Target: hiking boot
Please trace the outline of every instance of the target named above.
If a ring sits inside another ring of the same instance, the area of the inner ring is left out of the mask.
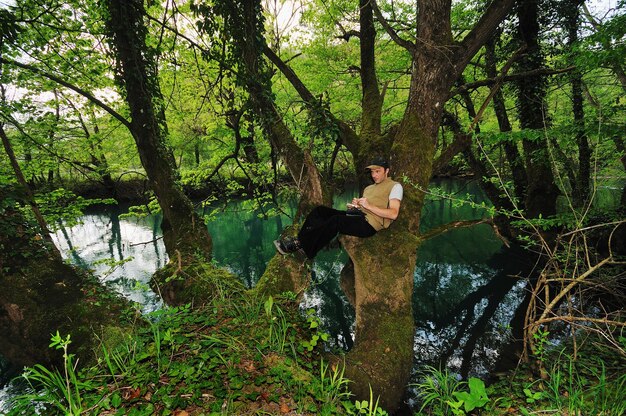
[[[274,240],[274,244],[278,252],[283,255],[295,252],[301,249],[300,243],[298,239],[294,238],[286,238],[282,240]]]

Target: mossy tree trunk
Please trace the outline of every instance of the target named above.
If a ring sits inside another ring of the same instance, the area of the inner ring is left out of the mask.
[[[49,365],[60,365],[61,354],[49,348],[51,335],[58,331],[63,335],[71,335],[70,353],[76,353],[83,363],[88,363],[100,339],[105,341],[112,333],[119,333],[122,323],[122,313],[128,305],[101,286],[94,277],[78,270],[64,262],[57,250],[52,250],[42,236],[42,232],[23,215],[24,196],[18,191],[0,187],[0,197],[4,202],[0,214],[0,307],[0,354],[18,369],[38,363]]]
[[[353,263],[355,278],[356,337],[354,349],[347,355],[351,366],[347,374],[357,381],[351,387],[360,398],[368,397],[370,384],[385,407],[393,411],[399,404],[412,367],[414,327],[412,317],[412,293],[416,254],[419,243],[419,228],[424,198],[432,172],[437,134],[442,119],[443,109],[451,88],[469,61],[490,36],[512,7],[513,1],[494,2],[487,10],[475,27],[459,45],[453,42],[450,23],[451,2],[447,1],[419,0],[417,10],[428,12],[418,13],[416,43],[403,41],[386,24],[378,11],[377,16],[390,35],[409,51],[413,57],[409,97],[404,115],[397,128],[391,129],[385,138],[390,144],[390,157],[395,178],[405,178],[405,194],[398,219],[390,228],[369,239],[344,238],[345,246]],[[368,47],[361,29],[361,47]],[[367,118],[368,106],[363,106],[363,119]],[[367,13],[367,7],[361,7],[361,13]],[[361,140],[368,140],[361,132]]]
[[[160,91],[156,64],[153,51],[146,44],[146,29],[143,22],[145,13],[142,0],[107,0],[105,4],[110,41],[114,49],[118,67],[118,83],[124,92],[131,114],[130,131],[137,145],[141,162],[147,174],[150,186],[156,196],[163,214],[163,218],[161,226],[166,249],[171,260],[185,264],[198,257],[207,260],[211,260],[212,250],[211,238],[203,221],[196,213],[191,202],[183,192],[180,185],[173,154],[167,143],[167,126],[165,118],[165,103]]]
[[[525,197],[525,206],[527,215],[533,219],[540,215],[547,217],[556,213],[556,201],[560,192],[555,184],[550,154],[544,132],[550,123],[546,105],[546,88],[544,76],[538,75],[526,77],[517,84],[520,127],[525,130],[534,131],[533,138],[523,138],[523,146],[526,163],[527,182],[528,186]],[[538,0],[526,0],[519,3],[517,13],[519,19],[518,32],[519,41],[526,46],[526,52],[519,62],[519,71],[530,71],[542,68],[544,64],[544,59],[539,42],[539,14]]]

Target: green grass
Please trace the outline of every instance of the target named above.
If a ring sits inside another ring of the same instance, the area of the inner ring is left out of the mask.
[[[488,389],[491,398],[496,398],[493,405],[486,414],[531,414],[548,413],[564,415],[604,415],[609,416],[626,414],[626,374],[623,370],[626,366],[626,359],[613,353],[604,351],[600,344],[590,342],[578,351],[576,359],[565,349],[548,351],[543,359],[547,370],[545,379],[539,378],[527,367],[523,366],[515,372],[502,378]]]
[[[419,408],[415,415],[436,415],[440,416],[472,414],[491,415],[529,415],[544,414],[567,415],[590,415],[617,416],[626,414],[626,359],[613,351],[602,346],[601,339],[588,339],[583,346],[578,345],[576,358],[569,352],[573,349],[566,345],[556,349],[547,349],[541,353],[547,376],[543,379],[536,376],[529,365],[522,365],[513,371],[503,375],[495,382],[486,388],[473,377],[468,382],[460,380],[446,369],[442,370],[432,367],[425,367],[420,374],[420,381],[412,386],[418,393]]]

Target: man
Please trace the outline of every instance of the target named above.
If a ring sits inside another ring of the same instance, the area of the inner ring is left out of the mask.
[[[289,238],[273,241],[279,253],[284,254],[302,250],[309,259],[313,259],[320,250],[339,234],[355,236],[364,238],[369,237],[382,229],[387,228],[398,216],[403,193],[402,184],[389,179],[389,164],[384,158],[376,157],[367,167],[375,184],[366,187],[361,198],[354,198],[346,211],[320,206],[312,210],[306,218],[297,238]]]

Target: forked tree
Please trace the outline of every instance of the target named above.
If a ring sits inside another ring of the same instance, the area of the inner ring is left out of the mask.
[[[350,387],[358,398],[368,398],[370,386],[385,408],[392,410],[398,407],[409,379],[413,354],[413,321],[411,304],[416,255],[420,240],[420,215],[435,159],[435,143],[444,108],[452,87],[471,59],[494,32],[513,6],[513,0],[495,0],[485,11],[473,29],[460,41],[453,40],[451,25],[451,0],[417,0],[413,34],[406,38],[399,35],[386,20],[373,0],[360,0],[358,37],[360,46],[361,114],[359,126],[356,130],[323,107],[297,74],[268,47],[263,35],[263,19],[260,1],[215,2],[213,7],[202,4],[196,11],[207,20],[213,13],[222,15],[228,30],[248,84],[244,84],[253,99],[265,105],[255,105],[256,112],[272,127],[283,133],[289,135],[279,113],[268,113],[268,107],[274,108],[271,98],[271,85],[261,78],[263,61],[259,57],[262,52],[288,79],[312,112],[319,112],[333,122],[343,144],[352,155],[357,172],[362,172],[372,154],[384,155],[390,158],[395,177],[404,181],[405,194],[399,218],[390,228],[369,239],[341,238],[352,262],[346,270],[348,291],[353,292],[356,312],[356,337],[354,347],[346,356],[347,376],[355,382]],[[380,87],[375,63],[377,34],[375,18],[386,31],[386,35],[402,47],[411,58],[410,87],[403,117],[387,129],[383,129],[381,119],[384,97]],[[296,152],[275,142],[290,171],[305,172],[309,181],[320,173]],[[276,267],[273,259],[260,283],[268,292],[303,289],[284,285],[284,280],[275,278]],[[301,198],[310,201],[317,201],[305,187]]]

